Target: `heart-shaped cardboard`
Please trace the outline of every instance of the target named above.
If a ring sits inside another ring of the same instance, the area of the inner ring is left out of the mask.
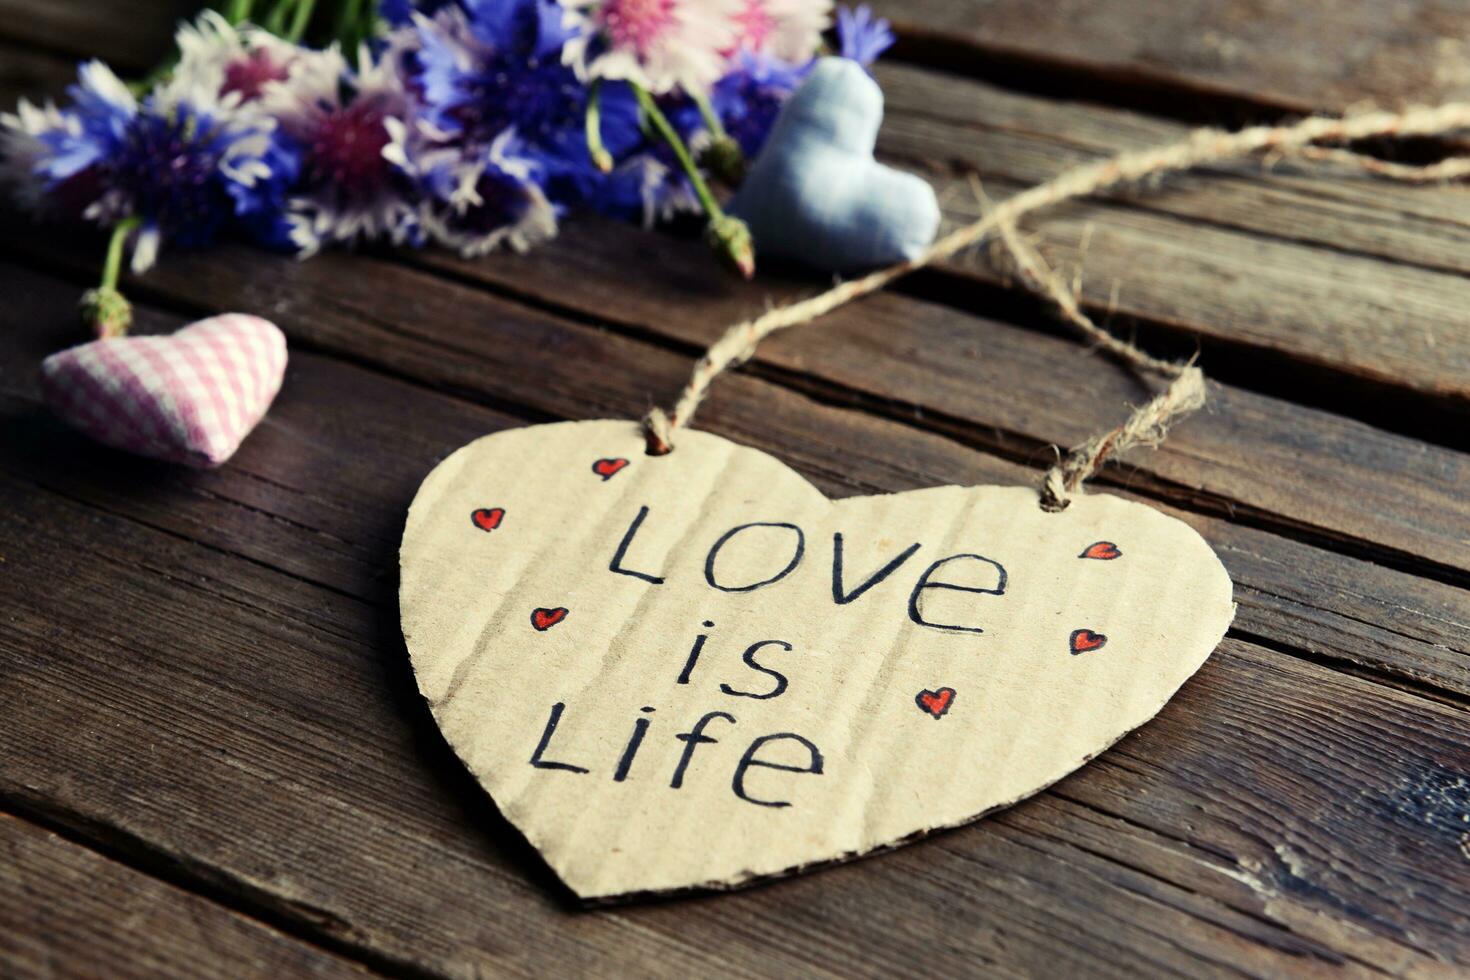
[[[727,887],[890,846],[1011,804],[1057,781],[1153,716],[1217,645],[1234,614],[1229,577],[1208,545],[1189,527],[1146,506],[1101,494],[1078,497],[1063,513],[1044,513],[1033,488],[950,487],[832,501],[771,456],[702,432],[682,432],[672,454],[648,457],[635,422],[599,421],[536,426],[493,434],[458,450],[429,474],[410,509],[402,547],[401,618],[418,683],[447,739],[499,806],[574,891],[587,899],[697,887]],[[486,508],[503,508],[504,522],[489,535],[467,517]],[[1081,556],[1095,542],[1113,543],[1120,557],[1103,562]],[[1078,653],[1071,638],[1078,629],[1107,641]],[[607,478],[592,467],[603,458],[630,461]]]

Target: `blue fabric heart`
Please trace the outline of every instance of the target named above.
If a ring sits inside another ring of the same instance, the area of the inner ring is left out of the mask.
[[[826,271],[845,272],[911,259],[933,241],[941,217],[933,188],[921,178],[879,164],[872,156],[884,109],[880,87],[859,64],[847,58],[821,58],[803,83],[783,107],[768,139],[729,208],[749,224],[758,255],[785,258]]]

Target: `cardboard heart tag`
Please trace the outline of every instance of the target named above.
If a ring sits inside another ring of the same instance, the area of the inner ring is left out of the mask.
[[[410,510],[401,551],[401,619],[417,680],[445,737],[509,819],[576,893],[587,899],[697,887],[729,887],[888,847],[1014,803],[1058,780],[1152,717],[1210,654],[1233,617],[1230,580],[1214,553],[1190,527],[1145,506],[1102,494],[1080,496],[1061,514],[1041,511],[1033,488],[950,487],[832,501],[775,458],[706,433],[687,430],[668,456],[646,456],[636,422],[559,423],[506,431],[462,447],[427,476]],[[472,518],[488,499],[515,517],[486,535]],[[611,481],[593,467],[600,460],[626,460]],[[1085,554],[1099,541],[1110,545],[1106,562]]]

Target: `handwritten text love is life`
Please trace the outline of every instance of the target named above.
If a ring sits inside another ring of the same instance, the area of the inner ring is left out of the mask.
[[[829,551],[832,603],[836,608],[856,602],[876,586],[896,575],[912,575],[903,615],[920,628],[959,634],[982,634],[980,599],[1005,595],[1009,575],[996,560],[976,553],[958,553],[914,561],[926,547],[917,541],[879,558],[883,563],[855,572],[849,566],[844,534],[832,532]],[[669,788],[681,789],[701,747],[719,743],[711,731],[739,724],[734,710],[742,699],[769,701],[783,697],[792,684],[786,673],[797,652],[791,643],[778,637],[743,638],[711,644],[715,622],[703,619],[702,630],[693,637],[673,682],[678,685],[709,684],[727,703],[704,713],[672,738],[680,745],[677,759],[669,775]],[[790,522],[757,521],[735,525],[718,536],[703,555],[703,586],[720,593],[754,593],[780,583],[808,561],[808,536],[801,526]],[[778,731],[753,738],[733,766],[730,784],[734,797],[754,805],[773,808],[790,807],[790,790],[780,790],[767,779],[758,788],[749,784],[752,769],[804,775],[823,775],[824,757],[816,743],[795,731]],[[654,706],[642,706],[616,759],[597,760],[567,756],[558,751],[558,727],[573,723],[573,713],[564,702],[552,704],[529,764],[536,769],[586,776],[599,767],[618,783],[630,778],[653,724]],[[609,574],[637,579],[654,588],[666,585],[668,558],[649,555],[637,543],[652,515],[648,506],[640,506],[605,566]],[[739,676],[706,679],[717,646],[741,647]],[[940,692],[921,691],[916,704],[937,720],[948,712],[956,693],[946,687]],[[575,616],[575,610],[560,606],[533,610],[530,617],[533,630],[544,632]],[[940,596],[946,597],[944,616],[925,610]],[[486,517],[471,517],[485,531]],[[952,599],[966,596],[972,598],[957,605]],[[493,515],[497,527],[503,514]]]

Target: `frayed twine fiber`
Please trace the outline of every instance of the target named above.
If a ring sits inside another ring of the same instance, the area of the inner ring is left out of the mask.
[[[1136,410],[1120,427],[1094,437],[1071,451],[1044,475],[1040,505],[1051,511],[1065,508],[1072,494],[1111,456],[1137,445],[1158,445],[1172,423],[1204,405],[1204,376],[1198,367],[1159,360],[1097,327],[1081,310],[1074,296],[1014,230],[1024,215],[1065,201],[1204,165],[1261,154],[1288,156],[1335,156],[1340,152],[1313,146],[1319,143],[1349,143],[1362,139],[1436,136],[1470,128],[1470,102],[1396,112],[1373,111],[1343,118],[1314,117],[1286,126],[1257,126],[1234,132],[1202,128],[1176,143],[1080,166],[1003,201],[978,220],[944,236],[915,258],[851,280],[813,297],[770,310],[759,317],[733,325],[704,353],[670,413],[654,407],[643,420],[650,454],[671,452],[677,430],[689,424],[712,383],[721,373],[750,359],[760,341],[772,333],[815,320],[848,302],[881,289],[911,271],[951,256],[999,232],[1028,285],[1050,297],[1066,318],[1106,351],[1130,363],[1171,380],[1164,391]],[[1390,166],[1366,165],[1367,172],[1406,179]],[[1436,177],[1458,174],[1458,164],[1439,167]]]

